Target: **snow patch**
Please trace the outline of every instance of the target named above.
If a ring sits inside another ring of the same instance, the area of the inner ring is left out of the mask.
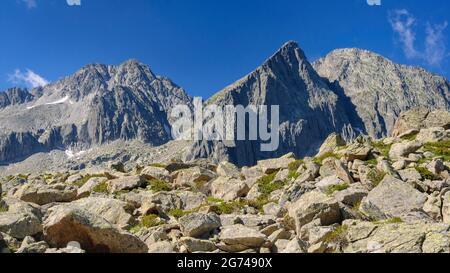
[[[77,159],[82,156],[82,155],[86,153],[86,151],[84,151],[76,152],[76,153],[71,150],[66,150],[65,153],[68,159],[74,158],[78,158]]]
[[[63,98],[55,101],[43,104],[44,105],[53,105],[62,104],[68,101],[69,101],[70,104],[74,104],[73,101],[69,100],[69,96],[67,96]],[[32,106],[29,106],[28,105],[27,110],[30,110],[39,106],[42,106],[40,105],[36,105]]]

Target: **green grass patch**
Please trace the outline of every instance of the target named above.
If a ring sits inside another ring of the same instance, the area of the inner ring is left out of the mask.
[[[440,157],[445,161],[450,161],[450,141],[440,141],[442,142],[428,143],[424,145],[424,150],[427,151],[432,152],[436,157]]]
[[[171,185],[167,182],[162,180],[154,179],[152,179],[147,181],[147,185],[149,186],[152,191],[157,192],[167,191],[171,191],[172,189]]]
[[[327,152],[320,156],[313,159],[314,162],[318,164],[322,165],[323,161],[328,158],[334,158],[339,159],[339,155],[336,154],[332,152]]]
[[[75,186],[81,187],[87,183],[91,178],[103,178],[103,177],[107,178],[109,177],[105,174],[87,174],[89,175],[82,176],[82,178],[74,183]]]
[[[166,168],[166,165],[164,165],[160,163],[155,163],[148,165],[151,167],[162,168]]]
[[[367,177],[370,181],[373,187],[374,188],[378,186],[384,178],[386,175],[386,173],[382,171],[376,170],[378,169],[374,169],[368,172]]]
[[[440,178],[437,176],[426,168],[424,167],[417,167],[414,169],[416,169],[424,180],[437,180]]]
[[[277,190],[279,190],[286,186],[286,181],[274,181],[275,178],[277,174],[277,172],[276,172],[269,175],[267,175],[257,180],[257,185],[258,183],[260,193],[264,195],[269,195],[273,192]]]
[[[177,219],[189,214],[193,212],[191,211],[185,211],[181,209],[174,209],[170,210],[167,214],[170,216],[177,218]]]
[[[300,173],[297,173],[299,172],[293,170],[289,170],[288,179],[289,180],[296,180],[299,176],[300,178]]]
[[[377,159],[375,158],[371,158],[373,159],[366,160],[365,163],[367,165],[372,165],[376,166],[378,163]]]
[[[164,222],[160,221],[160,220],[158,215],[153,214],[149,214],[142,217],[141,221],[141,225],[144,227],[149,228],[161,225]]]
[[[408,141],[412,141],[416,140],[419,133],[420,132],[418,132],[408,135],[406,135],[400,138],[403,140]]]
[[[332,185],[326,188],[325,192],[327,195],[331,195],[335,193],[336,192],[342,191],[347,189],[351,186],[348,184],[340,184],[336,185]]]
[[[336,242],[338,243],[345,242],[346,240],[346,235],[348,230],[348,226],[344,225],[340,225],[331,233],[325,237],[324,241],[327,243],[332,243]]]
[[[304,164],[304,160],[298,160],[291,162],[288,166],[289,170],[292,171],[297,171],[299,167],[303,164]]]
[[[389,155],[389,153],[391,149],[392,145],[393,144],[385,144],[381,141],[375,141],[370,144],[383,156],[386,157],[390,156]]]
[[[108,184],[106,182],[102,182],[100,183],[93,188],[93,191],[97,193],[108,193]]]
[[[397,217],[393,218],[391,218],[386,220],[380,221],[378,221],[372,222],[377,225],[396,224],[403,223],[403,220],[401,218]]]

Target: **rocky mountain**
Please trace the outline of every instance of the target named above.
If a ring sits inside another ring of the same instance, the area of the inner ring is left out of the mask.
[[[216,163],[227,160],[241,166],[254,165],[258,160],[277,157],[292,151],[298,158],[315,154],[324,140],[332,133],[340,133],[348,142],[362,134],[377,138],[389,136],[394,131],[394,123],[401,113],[419,105],[426,110],[450,109],[450,84],[445,78],[430,73],[420,68],[399,65],[374,53],[357,49],[340,49],[311,64],[296,42],[288,42],[254,71],[221,91],[205,102],[205,105],[280,105],[280,144],[278,150],[271,152],[261,152],[262,141],[213,142],[209,141],[175,144],[183,154],[182,158],[187,161],[205,157]],[[128,141],[147,144],[151,147],[172,144],[171,127],[173,122],[169,117],[170,111],[176,104],[186,104],[192,108],[192,100],[185,91],[166,78],[155,75],[148,66],[133,60],[117,66],[95,64],[89,65],[72,75],[43,87],[30,90],[16,88],[0,93],[0,165],[7,165],[10,171],[32,165],[45,167],[40,164],[33,164],[41,158],[50,167],[64,167],[75,168],[98,164],[121,157],[132,160],[136,163],[164,157],[138,157],[132,153],[140,148],[128,144],[119,152],[113,151],[106,145],[116,141]],[[64,162],[64,152],[68,153],[69,165]],[[24,161],[20,166],[11,164]],[[91,148],[96,148],[95,152],[89,153]],[[73,159],[85,155],[79,160]]]
[[[304,53],[295,42],[288,42],[261,66],[251,73],[212,97],[206,104],[214,103],[220,106],[229,105],[280,105],[280,148],[272,153],[260,152],[260,141],[236,141],[231,149],[222,143],[203,142],[194,144],[188,159],[212,155],[214,159],[218,161],[226,159],[236,163],[241,166],[254,164],[258,159],[274,157],[293,151],[298,156],[314,153],[326,137],[333,132],[340,132],[347,130],[354,131],[363,130],[363,125],[347,100],[341,97],[329,87],[328,82],[320,77],[308,61]]]
[[[450,112],[413,110],[404,113],[395,126],[399,136],[377,140],[360,137],[348,143],[337,134],[331,134],[321,146],[318,154],[313,157],[298,159],[291,153],[275,158],[258,161],[255,166],[240,168],[229,162],[214,164],[205,160],[198,160],[190,163],[172,162],[134,166],[115,161],[105,168],[96,170],[66,170],[62,172],[23,173],[0,178],[0,253],[272,253],[450,253],[450,129]],[[441,120],[428,124],[427,117],[440,116]]]
[[[72,150],[80,152],[84,149],[108,143],[119,139],[126,140],[140,140],[152,146],[157,146],[167,143],[171,138],[171,130],[170,109],[175,105],[180,104],[191,105],[191,99],[184,90],[166,78],[153,74],[149,67],[136,61],[132,60],[118,66],[94,65],[88,65],[73,75],[65,78],[41,88],[30,91],[19,89],[12,89],[4,93],[0,93],[0,163],[7,163],[21,160],[37,152],[46,152],[54,150]]]
[[[380,55],[365,50],[355,49],[339,49],[332,52],[325,57],[317,61],[313,65],[318,74],[331,82],[334,90],[344,96],[349,98],[357,114],[364,121],[365,130],[370,136],[379,137],[386,137],[391,133],[396,120],[402,112],[418,106],[434,109],[450,110],[450,83],[444,77],[432,74],[421,68],[396,64]]]
[[[420,68],[398,65],[379,55],[368,51],[356,49],[344,49],[335,51],[311,65],[296,42],[288,42],[279,51],[253,72],[218,93],[207,102],[222,105],[280,105],[281,116],[280,147],[277,151],[270,153],[259,151],[260,142],[243,141],[234,143],[235,147],[230,147],[221,142],[200,142],[193,145],[187,159],[202,157],[212,158],[218,162],[225,159],[242,166],[255,164],[258,159],[276,157],[291,152],[300,157],[314,154],[328,135],[333,132],[339,133],[350,139],[360,134],[364,134],[377,138],[389,136],[392,131],[395,121],[403,111],[419,106],[429,109],[450,109],[450,83],[443,77],[434,75]]]

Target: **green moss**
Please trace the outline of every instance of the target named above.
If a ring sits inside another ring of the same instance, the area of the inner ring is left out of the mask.
[[[135,233],[139,232],[142,228],[150,228],[158,226],[164,224],[164,222],[160,220],[159,216],[154,214],[149,214],[151,215],[146,215],[142,217],[140,223],[130,228],[129,230],[131,233]]]
[[[387,157],[389,156],[389,153],[391,149],[392,145],[393,144],[385,144],[381,141],[374,141],[376,142],[372,142],[371,144],[382,156]]]
[[[402,140],[411,141],[412,141],[416,140],[419,133],[417,132],[415,133],[401,137]]]
[[[6,212],[10,209],[6,206],[3,206],[0,202],[0,213]]]
[[[379,225],[394,224],[403,223],[403,220],[401,218],[397,217],[393,218],[392,218],[385,220],[381,221],[377,221],[373,222],[374,224]]]
[[[180,218],[186,215],[191,213],[191,211],[186,211],[179,209],[173,209],[168,212],[169,217],[170,216],[172,216],[178,219],[179,218]]]
[[[224,200],[217,198],[215,198],[211,196],[207,198],[207,202],[210,203],[219,203],[224,202]]]
[[[292,171],[297,171],[299,167],[303,164],[304,164],[304,161],[302,160],[298,160],[291,162],[288,166],[289,170]]]
[[[162,180],[154,179],[147,181],[147,185],[149,186],[151,190],[155,192],[170,191],[172,190],[172,188],[170,184]]]
[[[337,243],[346,242],[346,235],[348,230],[348,226],[344,225],[340,225],[342,226],[338,226],[333,232],[326,236],[324,240],[327,243],[339,242]]]
[[[422,167],[416,167],[415,169],[419,172],[422,178],[422,179],[427,180],[437,180],[440,178],[434,174],[426,168]]]
[[[450,161],[450,141],[440,141],[442,142],[428,143],[424,145],[424,150],[427,151],[432,152],[436,157],[440,157],[445,161]]]
[[[164,222],[160,221],[159,216],[154,214],[149,214],[151,215],[146,215],[142,217],[141,221],[141,225],[144,227],[149,228],[161,225]]]
[[[386,175],[386,173],[385,172],[374,169],[367,174],[367,178],[369,179],[371,183],[374,188],[378,186],[384,178]]]
[[[29,178],[29,174],[19,174],[17,177],[21,179],[26,180]]]
[[[367,160],[364,162],[368,165],[377,165],[378,163],[378,162],[376,158],[372,158],[372,159]]]
[[[321,165],[325,159],[330,158],[334,158],[339,159],[339,155],[336,154],[332,152],[327,152],[320,156],[313,159],[314,162]]]
[[[84,176],[83,175],[81,179],[73,183],[77,186],[80,187],[81,187],[87,183],[91,178],[101,178],[103,177],[108,178],[108,176],[107,175],[103,173],[104,174],[89,174]]]
[[[249,206],[254,208],[260,212],[263,212],[263,207],[273,201],[267,196],[263,195],[254,200],[246,200],[246,204]]]
[[[149,165],[151,167],[162,168],[166,168],[166,165],[165,165],[158,163],[154,163]]]
[[[275,177],[276,177],[277,173],[273,173],[269,175],[267,175],[257,180],[257,185],[258,183],[260,193],[264,195],[269,195],[273,192],[282,189],[285,185],[286,187],[286,181],[274,181]]]
[[[331,195],[337,192],[345,190],[349,188],[349,184],[340,184],[336,185],[332,185],[326,188],[325,192],[327,195]]]
[[[108,193],[108,184],[105,182],[101,182],[103,183],[100,183],[93,188],[93,191],[97,193]]]
[[[300,173],[296,172],[298,171],[289,170],[288,179],[289,180],[296,180],[299,176],[300,178]]]

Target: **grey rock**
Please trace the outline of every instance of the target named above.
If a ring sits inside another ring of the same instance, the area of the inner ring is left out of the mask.
[[[190,237],[198,238],[203,236],[213,231],[221,226],[221,224],[219,216],[213,213],[206,214],[200,213],[194,213],[181,217],[178,221],[182,231],[185,236]]]

